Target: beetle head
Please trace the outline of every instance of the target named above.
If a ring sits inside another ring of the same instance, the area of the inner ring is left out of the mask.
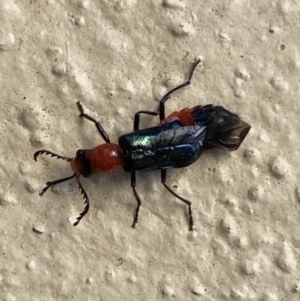
[[[76,155],[75,157],[71,159],[71,167],[74,172],[79,175],[81,175],[84,177],[89,177],[91,173],[90,162],[87,158],[86,155],[86,151],[82,149],[78,149],[80,150],[77,150]]]

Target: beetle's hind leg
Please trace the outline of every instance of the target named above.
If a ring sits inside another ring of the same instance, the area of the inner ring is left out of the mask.
[[[188,205],[189,219],[189,230],[192,231],[193,231],[194,220],[193,219],[191,205],[193,204],[189,201],[180,196],[176,193],[166,184],[166,179],[167,171],[168,170],[164,169],[162,170],[161,171],[161,181],[162,183],[168,191],[176,197],[187,205]]]
[[[133,190],[136,200],[138,204],[135,211],[134,218],[132,226],[132,228],[136,228],[135,227],[138,221],[138,217],[139,211],[141,204],[141,200],[137,192],[136,191],[135,186],[136,188],[136,174],[137,173],[133,172],[131,174],[131,186]]]
[[[193,76],[195,70],[197,66],[201,61],[199,58],[196,58],[191,68],[188,79],[183,83],[174,88],[165,94],[160,101],[159,110],[160,121],[164,119],[165,119],[165,105],[164,107],[165,102],[169,99],[172,93],[191,84],[191,80]]]
[[[110,143],[110,140],[107,134],[101,124],[92,117],[85,113],[84,114],[84,110],[79,100],[76,104],[80,113],[79,117],[84,118],[93,122],[95,125],[98,131],[106,143]]]

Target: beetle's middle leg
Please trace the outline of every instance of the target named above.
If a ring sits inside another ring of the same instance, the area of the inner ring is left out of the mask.
[[[168,191],[176,197],[187,205],[188,205],[189,219],[189,230],[192,231],[193,231],[194,220],[193,219],[191,205],[193,204],[189,201],[180,196],[176,193],[166,184],[166,179],[167,171],[168,170],[164,169],[162,170],[161,171],[161,181],[162,183]]]
[[[85,113],[84,114],[84,110],[79,100],[76,104],[80,113],[79,117],[84,118],[93,122],[95,125],[98,131],[106,143],[110,143],[110,140],[107,134],[101,124],[92,117]]]
[[[137,192],[136,191],[135,186],[136,188],[136,174],[135,172],[131,172],[131,186],[133,190],[137,203],[138,203],[137,207],[135,211],[134,218],[132,226],[132,228],[136,228],[135,227],[138,221],[138,217],[139,211],[141,204],[141,200]]]
[[[188,79],[183,83],[174,88],[165,94],[160,101],[159,110],[160,121],[164,119],[165,119],[165,103],[170,97],[172,93],[178,90],[191,84],[191,80],[195,70],[197,66],[201,61],[199,58],[196,58],[191,68]]]
[[[134,122],[134,131],[135,131],[139,130],[140,114],[143,114],[155,116],[160,115],[156,112],[152,111],[139,111],[135,113]]]

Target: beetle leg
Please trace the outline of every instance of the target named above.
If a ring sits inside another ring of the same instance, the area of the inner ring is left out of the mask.
[[[196,58],[193,64],[188,78],[185,82],[174,88],[165,94],[160,101],[159,110],[160,121],[164,119],[165,119],[165,105],[164,107],[165,102],[169,99],[172,93],[182,88],[191,84],[191,80],[194,73],[195,69],[197,66],[201,61],[199,58]]]
[[[194,220],[193,219],[191,207],[192,203],[189,201],[180,196],[176,193],[166,184],[166,179],[167,171],[168,170],[164,169],[162,170],[161,171],[161,181],[162,183],[168,191],[176,197],[187,205],[188,205],[189,219],[189,230],[192,231],[193,231]]]
[[[135,227],[138,221],[138,215],[141,204],[141,200],[139,196],[136,191],[135,186],[136,188],[136,174],[137,173],[133,172],[131,174],[131,186],[133,190],[136,200],[138,204],[136,209],[135,211],[134,218],[132,226],[132,228],[136,228]]]
[[[39,194],[40,194],[41,197],[48,189],[49,188],[54,185],[67,181],[75,177],[76,176],[75,172],[73,175],[65,178],[57,179],[59,180],[50,181],[46,182],[46,185]]]
[[[84,110],[79,100],[76,104],[80,113],[79,117],[83,118],[87,118],[85,119],[92,121],[95,125],[98,131],[106,143],[110,143],[110,140],[107,134],[104,129],[100,123],[90,116],[88,114],[84,113]]]
[[[81,220],[87,213],[88,212],[90,207],[89,200],[88,196],[82,186],[80,181],[79,176],[76,176],[76,180],[78,184],[81,194],[83,195],[84,203],[85,206],[84,209],[79,215],[76,219],[76,220],[73,224],[73,226],[77,226]]]
[[[134,131],[140,130],[139,129],[139,124],[140,118],[140,114],[143,114],[155,116],[160,115],[156,112],[150,111],[139,111],[135,113],[134,122]]]

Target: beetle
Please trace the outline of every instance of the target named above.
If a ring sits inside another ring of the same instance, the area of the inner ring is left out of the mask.
[[[87,177],[94,173],[101,172],[109,172],[123,167],[125,171],[131,173],[131,185],[137,204],[132,225],[134,229],[138,221],[141,200],[136,188],[136,172],[143,170],[161,170],[161,182],[169,192],[188,206],[189,230],[193,230],[194,223],[190,201],[182,197],[172,190],[166,182],[168,168],[180,168],[188,166],[198,160],[203,151],[215,148],[219,148],[229,151],[237,150],[251,128],[249,124],[240,119],[238,115],[234,114],[220,106],[207,105],[203,106],[199,105],[192,108],[184,108],[165,117],[165,103],[174,92],[190,84],[196,66],[200,63],[200,59],[196,59],[193,64],[187,80],[182,84],[172,89],[161,98],[159,105],[159,112],[149,111],[139,111],[135,113],[134,122],[134,131],[119,137],[118,144],[111,143],[109,137],[100,123],[85,112],[79,100],[76,104],[80,113],[79,117],[84,118],[94,123],[105,143],[97,146],[92,149],[78,149],[74,158],[62,156],[51,151],[42,149],[34,152],[34,161],[40,155],[49,155],[69,162],[74,173],[68,177],[52,181],[48,181],[40,193],[41,196],[53,185],[75,178],[85,203],[84,209],[79,215],[73,225],[76,227],[89,210],[90,204],[88,196],[80,182],[80,176]],[[161,122],[158,126],[139,130],[140,114],[159,116]]]

